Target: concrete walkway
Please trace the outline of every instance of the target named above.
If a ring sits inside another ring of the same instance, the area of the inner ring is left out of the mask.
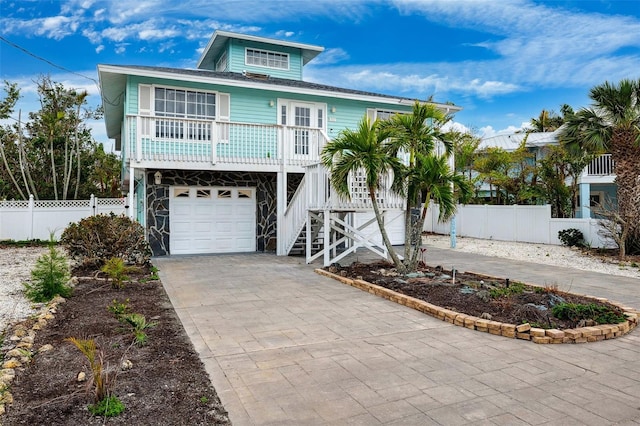
[[[187,256],[154,259],[167,292],[201,358],[234,425],[335,425],[358,424],[450,425],[471,424],[504,425],[575,425],[640,424],[640,329],[616,340],[577,345],[540,345],[474,331],[452,325],[313,273],[314,265],[305,265],[302,259],[264,254]],[[562,289],[606,297],[640,308],[640,280],[486,257],[449,250],[428,249],[428,263],[543,284],[556,284]],[[364,252],[359,255],[361,261],[371,258]]]

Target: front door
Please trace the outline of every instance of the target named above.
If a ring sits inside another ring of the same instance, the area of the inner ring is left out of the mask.
[[[310,147],[310,132],[308,128],[315,127],[315,123],[312,123],[312,105],[306,104],[296,104],[298,103],[292,105],[292,110],[294,121],[294,153],[297,155],[308,155]]]

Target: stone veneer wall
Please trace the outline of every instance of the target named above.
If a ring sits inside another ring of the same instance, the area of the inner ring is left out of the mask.
[[[276,246],[277,204],[277,175],[273,173],[235,172],[190,171],[182,170],[162,170],[162,185],[154,185],[154,174],[157,170],[147,170],[147,179],[148,185],[146,194],[147,200],[147,228],[149,242],[154,256],[169,255],[170,239],[169,206],[169,186],[206,186],[256,187],[256,216],[256,243],[257,251],[266,251],[275,250]],[[296,185],[292,190],[289,184],[289,191],[295,191]]]

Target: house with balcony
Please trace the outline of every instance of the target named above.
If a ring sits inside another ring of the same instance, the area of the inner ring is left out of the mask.
[[[615,203],[616,197],[616,189],[614,169],[614,165],[610,154],[603,154],[598,156],[586,167],[578,178],[579,192],[578,206],[576,213],[576,218],[595,218],[596,216],[590,208],[609,200]],[[537,161],[544,156],[544,147],[550,145],[557,145],[559,141],[559,130],[552,132],[539,132],[502,134],[483,139],[479,146],[479,150],[491,147],[500,148],[506,151],[515,151],[524,140],[526,148],[532,153],[532,161]],[[488,187],[482,190],[489,191]],[[581,200],[590,200],[584,202]]]
[[[150,66],[100,64],[98,68],[108,137],[114,139],[123,159],[123,189],[128,195],[129,215],[144,225],[154,255],[271,251],[283,256],[296,251],[305,254],[308,262],[322,256],[326,265],[362,246],[385,256],[363,180],[357,173],[351,176],[351,198],[347,200],[338,197],[331,188],[328,172],[320,164],[320,154],[324,145],[344,129],[355,128],[364,115],[376,119],[411,111],[414,99],[330,86],[304,81],[303,68],[324,50],[320,46],[221,31],[215,31],[193,70]],[[393,244],[402,244],[404,239],[403,200],[391,193],[380,193],[379,198]],[[443,110],[453,114],[461,108],[448,104],[435,104]]]

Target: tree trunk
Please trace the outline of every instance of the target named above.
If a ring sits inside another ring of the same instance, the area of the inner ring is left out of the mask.
[[[388,237],[382,218],[377,201],[375,193],[375,188],[369,186],[369,194],[374,212],[383,240],[383,242],[388,251],[395,266],[399,273],[404,273],[405,269],[403,263],[399,258],[392,245]]]

